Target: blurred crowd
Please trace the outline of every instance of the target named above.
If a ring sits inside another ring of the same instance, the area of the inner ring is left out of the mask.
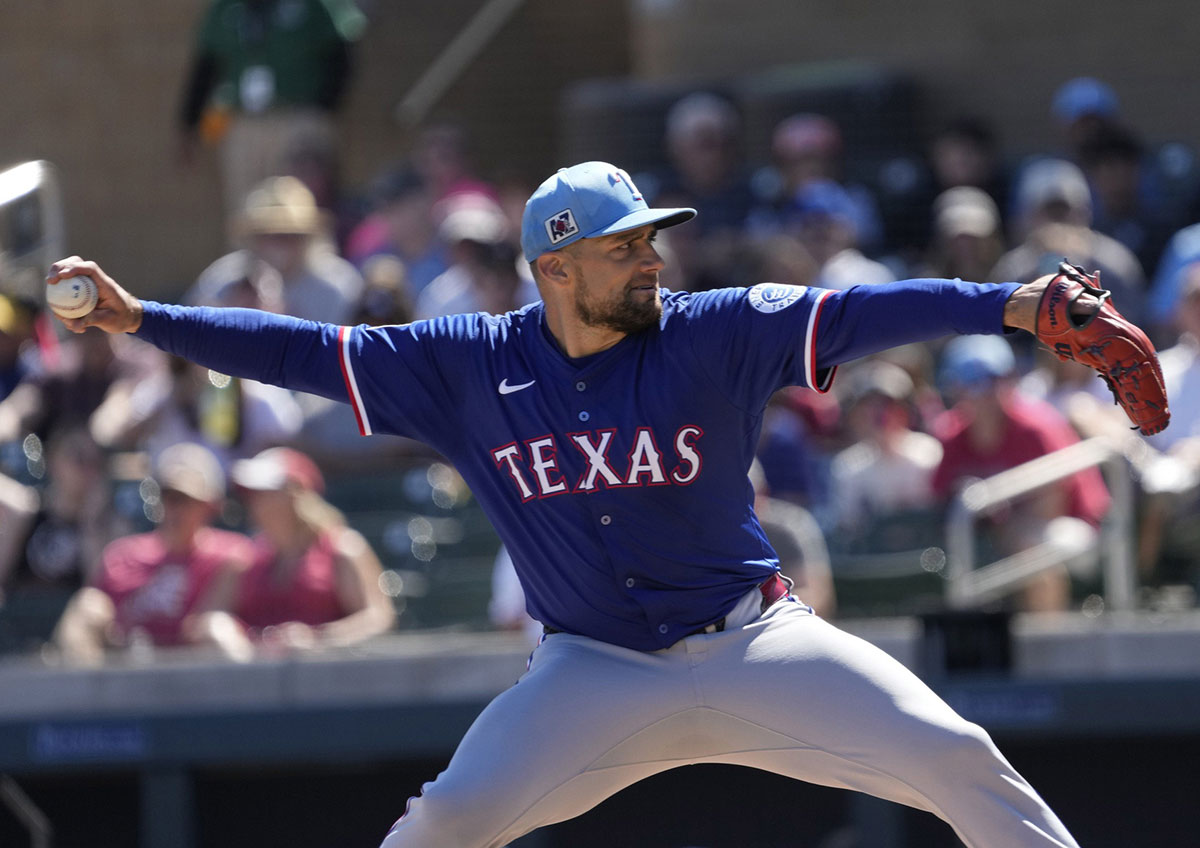
[[[769,162],[748,162],[738,110],[719,95],[696,91],[669,107],[660,168],[633,176],[651,205],[694,206],[697,220],[661,234],[665,287],[686,290],[776,282],[841,289],[911,277],[1027,282],[1054,269],[1063,258],[1099,273],[1119,310],[1147,328],[1159,346],[1174,418],[1167,432],[1146,440],[1134,434],[1094,373],[1040,351],[1028,335],[969,337],[897,348],[842,368],[830,392],[783,389],[765,411],[755,475],[763,521],[801,595],[833,616],[839,560],[911,552],[936,573],[949,502],[965,485],[1093,436],[1109,436],[1127,454],[1135,471],[1138,578],[1146,587],[1182,587],[1190,604],[1200,546],[1194,530],[1200,469],[1200,195],[1180,187],[1189,151],[1154,144],[1126,120],[1114,92],[1101,80],[1081,78],[1064,83],[1050,107],[1062,145],[1037,157],[1009,157],[985,117],[961,116],[932,133],[904,217],[885,214],[877,189],[853,181],[840,126],[825,114],[795,114],[773,128]],[[47,655],[88,664],[115,650],[138,651],[183,644],[208,646],[231,658],[359,641],[397,626],[382,562],[370,543],[323,494],[325,477],[435,459],[423,447],[394,437],[360,438],[349,407],[226,376],[162,354],[136,340],[93,331],[66,337],[40,309],[0,289],[0,648],[46,647]],[[509,174],[479,174],[468,134],[455,124],[426,125],[408,152],[362,187],[342,187],[337,142],[329,119],[346,75],[338,48],[326,51],[332,83],[300,86],[316,99],[297,108],[272,108],[264,72],[239,66],[240,94],[223,102],[222,35],[214,30],[196,58],[182,110],[185,161],[202,132],[225,144],[275,152],[255,165],[236,154],[237,173],[225,173],[231,243],[180,297],[187,304],[254,307],[334,323],[393,324],[467,311],[502,313],[538,300],[529,269],[519,258],[520,215],[533,185]],[[1102,471],[1091,468],[1020,498],[979,524],[978,549],[991,561],[1058,539],[1093,548],[1113,502]],[[1079,576],[1066,561],[1024,583],[1006,603],[1023,610],[1064,610],[1080,604]],[[497,627],[533,630],[502,550],[497,561],[492,617]]]

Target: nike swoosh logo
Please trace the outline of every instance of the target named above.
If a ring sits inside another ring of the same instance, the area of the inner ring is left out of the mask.
[[[506,378],[501,381],[498,387],[498,390],[501,395],[507,395],[522,390],[531,386],[536,382],[536,380],[532,380],[526,383],[515,385],[509,385]]]

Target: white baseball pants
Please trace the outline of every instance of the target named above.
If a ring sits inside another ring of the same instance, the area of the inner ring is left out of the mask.
[[[743,626],[687,637],[666,650],[641,652],[566,633],[551,634],[535,649],[529,671],[483,711],[465,735],[445,772],[423,788],[382,843],[382,848],[498,848],[536,828],[575,817],[634,782],[677,766],[708,761],[749,766],[817,784],[856,790],[933,813],[949,823],[969,848],[1079,848],[1069,832],[1033,789],[1004,758],[983,729],[963,719],[903,665],[878,648],[823,621],[794,599],[781,600]]]

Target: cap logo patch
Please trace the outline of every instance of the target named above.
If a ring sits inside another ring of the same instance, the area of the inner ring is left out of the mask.
[[[556,244],[578,233],[579,229],[570,208],[557,213],[545,221],[545,225],[551,244]]]
[[[773,283],[764,283],[755,286],[749,290],[748,297],[751,305],[755,310],[765,314],[776,313],[792,305],[802,297],[806,287]]]
[[[634,201],[642,201],[643,199],[639,191],[629,176],[622,170],[618,169],[608,174],[608,181],[611,187],[615,187],[619,184],[624,184],[631,194]]]

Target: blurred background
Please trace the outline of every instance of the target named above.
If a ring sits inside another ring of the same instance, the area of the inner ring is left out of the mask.
[[[1092,271],[1158,343],[1174,417],[1163,435],[1135,435],[1098,378],[1039,352],[1029,336],[975,337],[905,347],[842,368],[829,394],[784,389],[767,408],[754,479],[763,523],[802,599],[915,669],[965,716],[982,724],[1086,846],[1193,844],[1190,771],[1200,744],[1200,499],[1200,113],[1188,107],[1197,21],[1180,2],[974,4],[672,0],[578,3],[520,0],[385,3],[378,0],[50,0],[0,6],[0,568],[0,846],[374,846],[424,781],[435,776],[480,708],[519,676],[541,626],[527,617],[508,557],[460,476],[429,448],[395,437],[360,438],[350,409],[173,361],[133,339],[64,334],[43,308],[41,277],[48,262],[72,252],[95,260],[136,294],[171,302],[250,306],[337,323],[395,323],[463,311],[505,312],[538,298],[518,255],[520,209],[533,188],[558,167],[597,157],[626,168],[652,204],[697,206],[695,223],[663,232],[664,286],[694,290],[767,281],[838,288],[911,277],[1030,281],[1066,258]],[[520,839],[519,846],[916,848],[959,844],[940,821],[890,804],[732,767],[694,766],[635,785],[580,818]]]

